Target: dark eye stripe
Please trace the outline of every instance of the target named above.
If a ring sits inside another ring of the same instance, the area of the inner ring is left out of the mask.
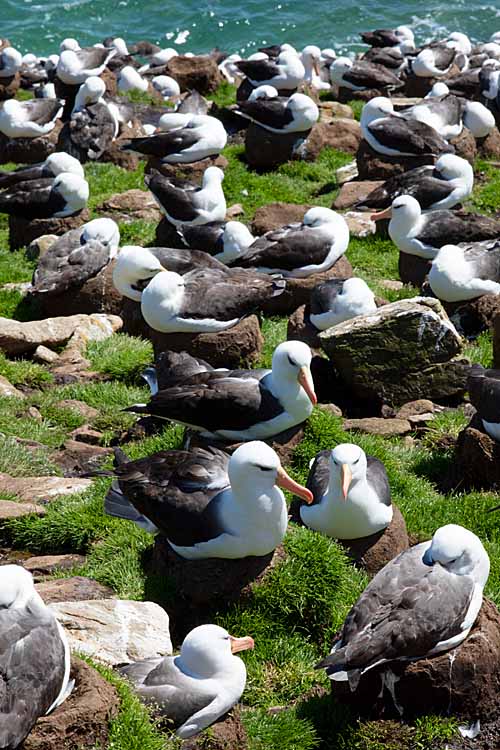
[[[291,365],[295,367],[299,365],[289,356],[291,355],[286,355],[288,356],[288,360]]]

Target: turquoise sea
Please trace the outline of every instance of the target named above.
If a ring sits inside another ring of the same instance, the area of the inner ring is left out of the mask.
[[[163,0],[33,0],[0,0],[0,37],[8,37],[13,45],[22,50],[44,55],[56,50],[60,40],[67,36],[76,37],[82,45],[95,43],[109,35],[122,36],[129,41],[148,39],[162,46],[174,46],[180,51],[203,52],[215,47],[245,55],[264,44],[287,41],[299,47],[312,43],[342,51],[360,49],[358,32],[377,27],[392,27],[404,23],[413,28],[419,41],[460,30],[477,40],[488,39],[492,32],[500,29],[500,0],[492,0],[489,4],[476,0],[456,0],[449,2],[433,0],[363,0],[357,3],[352,0],[314,0],[308,3],[303,0],[245,0],[239,3],[232,0],[185,0],[173,3]]]

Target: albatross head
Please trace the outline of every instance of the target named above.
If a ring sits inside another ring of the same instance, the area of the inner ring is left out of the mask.
[[[353,482],[366,479],[367,461],[365,452],[358,446],[354,444],[347,443],[341,444],[331,451],[330,460],[330,481],[332,486],[341,488],[342,498],[347,501],[349,489]]]
[[[44,166],[49,169],[52,174],[56,176],[64,172],[75,174],[83,178],[85,176],[83,167],[78,159],[65,152],[56,152],[48,156],[45,161]]]
[[[272,361],[272,370],[273,378],[277,383],[282,382],[285,387],[298,382],[305,392],[313,405],[317,404],[317,399],[314,388],[314,384],[310,368],[312,357],[311,351],[308,345],[299,341],[286,341],[277,346],[273,354]]]
[[[347,72],[352,68],[354,63],[350,58],[346,57],[339,57],[334,59],[330,66],[330,78],[333,83],[341,84],[343,75]]]
[[[492,131],[495,126],[495,118],[491,111],[480,102],[467,101],[463,118],[464,125],[470,130],[475,138],[484,138]]]
[[[213,166],[206,169],[203,175],[203,179],[202,184],[203,188],[210,186],[208,185],[218,184],[220,185],[224,179],[224,174],[223,170],[218,167]]]
[[[220,672],[230,671],[234,662],[233,658],[236,653],[254,648],[254,641],[249,635],[238,639],[230,635],[224,628],[211,624],[207,624],[196,627],[189,632],[182,643],[179,660],[181,667],[190,673],[205,678],[215,677]]]
[[[135,301],[141,301],[142,291],[136,287],[142,282],[150,280],[158,273],[165,270],[158,259],[146,248],[135,246],[123,246],[120,251],[113,272],[113,283],[116,289],[123,295]]]
[[[474,176],[472,167],[467,160],[453,154],[443,154],[437,161],[435,165],[434,171],[438,173],[438,176],[446,180],[463,179],[468,186],[472,191]]]
[[[0,609],[15,608],[15,609],[23,607],[34,597],[39,598],[37,593],[34,588],[33,578],[30,572],[18,565],[3,565],[0,570]]]
[[[319,227],[323,225],[338,221],[339,218],[345,221],[339,214],[330,209],[323,207],[312,207],[304,214],[303,223],[304,225],[310,227]]]
[[[118,89],[122,91],[128,91],[132,90],[147,91],[149,86],[148,81],[139,74],[131,65],[125,66],[121,69],[118,79]]]
[[[313,100],[307,95],[299,93],[294,93],[289,99],[287,105],[293,112],[299,114],[305,119],[307,119],[307,123],[305,123],[305,127],[309,126],[310,128],[319,118],[319,109]]]
[[[1,51],[0,55],[2,59],[3,67],[6,71],[14,73],[21,67],[22,63],[22,55],[19,51],[12,47],[6,47]]]
[[[251,441],[242,445],[236,449],[229,460],[228,471],[229,480],[232,488],[240,491],[243,496],[242,488],[251,488],[252,495],[256,497],[263,495],[269,496],[275,485],[288,490],[303,499],[308,503],[312,502],[313,496],[309,490],[293,480],[281,465],[278,455],[272,448],[262,441]]]
[[[98,218],[87,223],[82,227],[81,244],[91,241],[97,241],[108,248],[110,252],[110,257],[113,257],[118,248],[120,240],[120,234],[118,226],[111,218]]]
[[[372,121],[390,116],[397,116],[394,111],[394,107],[390,99],[386,97],[375,97],[364,105],[361,116],[361,125],[369,125]]]
[[[77,102],[75,102],[75,109],[96,103],[104,96],[106,90],[106,86],[103,80],[97,76],[89,76],[86,80],[80,87],[77,96]]]
[[[419,202],[412,196],[404,195],[396,198],[390,207],[382,211],[371,214],[370,218],[374,221],[378,221],[384,219],[389,219],[399,225],[406,227],[411,227],[417,222],[421,215],[421,208]]]
[[[255,88],[250,94],[248,98],[249,101],[253,101],[259,99],[270,99],[278,97],[278,90],[274,87],[268,84],[264,84]]]
[[[222,236],[224,249],[225,252],[232,249],[240,256],[255,240],[255,239],[246,225],[241,222],[235,221],[230,221],[225,224],[223,234]]]
[[[82,177],[76,174],[64,172],[56,177],[53,184],[53,189],[57,191],[64,199],[69,209],[73,214],[86,207],[89,196],[89,186],[86,180]]]
[[[423,562],[430,566],[439,564],[455,575],[468,575],[472,577],[475,583],[483,587],[488,579],[490,564],[488,555],[479,538],[470,530],[455,524],[448,524],[438,529],[434,534],[430,543],[423,556]]]

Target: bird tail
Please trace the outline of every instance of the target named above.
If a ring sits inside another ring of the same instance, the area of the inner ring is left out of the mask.
[[[142,374],[142,378],[145,380],[149,387],[152,396],[157,394],[159,389],[157,372],[155,366],[148,366]]]

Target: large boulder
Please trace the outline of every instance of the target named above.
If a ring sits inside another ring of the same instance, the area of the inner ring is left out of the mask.
[[[134,601],[111,599],[94,599],[85,601],[67,602],[56,602],[49,605],[64,628],[71,649],[99,659],[112,666],[148,658],[172,654],[172,647],[169,630],[169,616],[159,605],[152,602]]]
[[[461,133],[457,136],[449,141],[450,145],[454,146],[456,155],[467,160],[467,161],[473,165],[477,155],[477,149],[476,140],[470,131],[465,126]]]
[[[72,215],[61,218],[42,218],[30,219],[20,216],[9,215],[9,250],[14,251],[23,247],[27,246],[36,239],[44,235],[53,235],[60,236],[71,230],[79,227],[90,220],[90,212],[86,208]]]
[[[357,397],[395,405],[399,405],[418,398],[440,399],[461,394],[465,391],[469,363],[455,358],[462,352],[463,341],[449,320],[440,302],[431,298],[416,297],[389,304],[378,309],[374,314],[358,317],[340,324],[320,334],[321,345],[331,360],[341,379]]]
[[[387,671],[386,665],[374,668],[363,675],[356,690],[351,692],[347,682],[332,682],[332,692],[335,700],[350,705],[358,712],[375,716],[400,716],[395,703],[406,719],[421,715],[434,714],[450,714],[473,721],[487,722],[498,715],[498,698],[500,686],[500,615],[496,606],[486,599],[468,638],[454,650],[428,659],[422,659],[408,664],[393,662],[390,666],[393,675],[384,680],[383,676]]]
[[[170,59],[165,70],[166,74],[172,76],[178,83],[182,91],[188,91],[195,90],[202,94],[210,93],[215,91],[223,80],[217,64],[214,58],[207,55],[190,57],[179,55]]]
[[[300,148],[299,153],[301,157],[308,161],[314,161],[319,155],[324,148],[330,148],[354,154],[357,152],[361,139],[361,130],[359,122],[351,118],[341,117],[337,117],[328,122],[319,122],[314,126],[302,148]]]
[[[120,706],[120,700],[115,688],[101,676],[95,669],[76,657],[72,657],[71,668],[71,676],[75,681],[75,686],[70,696],[52,713],[39,719],[31,732],[22,745],[22,750],[48,750],[53,748],[59,750],[91,750],[96,747],[108,747],[108,741],[110,722],[118,713]]]
[[[272,132],[251,121],[245,133],[245,158],[251,168],[263,171],[270,170],[295,158],[302,158],[306,141],[311,131],[285,133],[281,134]]]
[[[459,434],[455,448],[455,467],[460,474],[465,486],[483,489],[496,490],[500,489],[500,443],[487,434],[483,426],[482,421],[476,413],[467,427]]]
[[[362,139],[356,154],[356,159],[360,180],[386,180],[394,176],[399,175],[414,168],[426,165],[433,165],[438,157],[432,155],[418,156],[389,156],[381,154],[376,151],[368,144],[366,140]]]

